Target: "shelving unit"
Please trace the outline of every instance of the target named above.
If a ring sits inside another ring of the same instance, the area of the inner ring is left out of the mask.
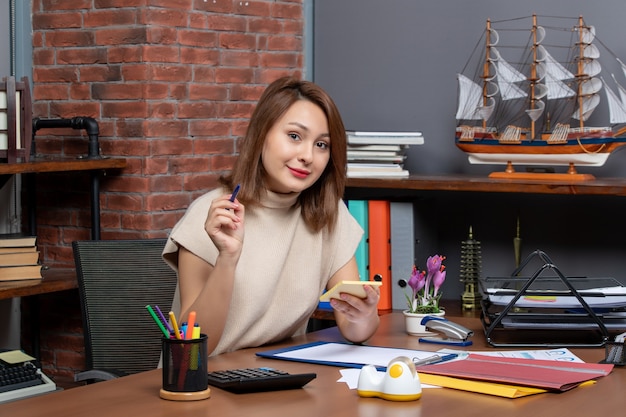
[[[416,191],[484,192],[493,193],[522,193],[572,195],[597,195],[626,196],[626,179],[620,178],[606,178],[587,181],[550,181],[494,179],[482,176],[436,175],[418,175],[412,174],[408,179],[370,179],[352,178],[347,180],[347,187],[346,194],[350,196],[364,194],[362,190],[376,191],[378,195],[382,191],[393,191],[395,196],[398,191],[404,196]]]

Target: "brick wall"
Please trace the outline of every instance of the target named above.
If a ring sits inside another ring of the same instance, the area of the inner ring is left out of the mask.
[[[230,170],[237,153],[237,141],[243,134],[254,105],[267,83],[284,74],[303,74],[303,1],[165,0],[33,0],[33,82],[34,116],[44,118],[94,117],[99,123],[102,155],[127,158],[127,168],[104,176],[100,185],[102,239],[153,237],[166,236],[192,200],[216,185],[219,175]],[[55,267],[73,267],[71,241],[90,238],[90,215],[89,176],[83,173],[39,175],[37,179],[37,202],[38,242],[44,262]],[[84,364],[78,295],[75,290],[41,296],[42,360],[45,371],[51,375],[70,376]],[[87,134],[71,129],[39,130],[36,139],[37,153],[69,156],[87,153]],[[28,301],[24,309],[24,322],[30,321]],[[59,314],[47,314],[56,309]]]

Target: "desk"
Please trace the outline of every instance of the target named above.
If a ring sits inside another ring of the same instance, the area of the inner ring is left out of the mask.
[[[577,417],[622,415],[626,389],[626,369],[616,368],[611,375],[600,379],[597,384],[557,394],[549,393],[517,399],[509,399],[447,389],[425,389],[421,399],[415,402],[397,403],[371,398],[359,398],[355,390],[349,390],[345,384],[335,382],[340,376],[338,367],[325,366],[258,358],[254,353],[267,348],[252,348],[209,358],[209,371],[241,367],[272,366],[292,373],[317,372],[317,378],[300,390],[236,395],[212,387],[211,399],[194,402],[173,402],[160,399],[161,371],[155,370],[117,379],[0,405],[0,414],[13,417],[30,417],[44,413],[46,417],[115,416],[178,417],[182,415],[205,416],[243,416],[266,417],[287,416],[310,417],[356,417],[384,417],[489,416],[516,417],[565,415]],[[402,313],[395,312],[381,316],[380,328],[369,344],[438,351],[438,345],[418,344],[418,338],[405,335]],[[272,348],[321,340],[342,341],[336,328],[329,328],[293,339],[287,343],[276,344]],[[475,331],[473,350],[487,350],[479,320],[473,316],[453,319]],[[586,362],[596,362],[604,357],[603,349],[571,349]]]

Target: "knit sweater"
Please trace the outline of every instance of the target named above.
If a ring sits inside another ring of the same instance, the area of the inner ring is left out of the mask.
[[[213,355],[242,348],[259,346],[304,333],[308,320],[318,304],[318,299],[332,276],[351,259],[363,234],[363,230],[349,212],[343,201],[338,204],[338,220],[332,234],[325,229],[313,234],[306,226],[301,215],[301,209],[296,203],[297,195],[284,195],[268,192],[261,206],[246,208],[244,224],[245,233],[242,251],[235,272],[233,291],[224,331]],[[164,259],[177,271],[178,249],[181,245],[213,266],[219,253],[217,249],[204,229],[204,224],[212,200],[226,192],[222,189],[216,189],[202,196],[192,203],[183,217],[173,228],[163,253]],[[174,312],[180,310],[179,300],[175,300]]]

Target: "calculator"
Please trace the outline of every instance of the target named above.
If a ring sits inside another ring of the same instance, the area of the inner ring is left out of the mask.
[[[208,373],[208,383],[213,386],[235,393],[244,393],[281,390],[301,388],[316,377],[316,373],[290,374],[284,371],[279,370],[267,367],[254,368],[236,369],[218,371],[213,371]]]

